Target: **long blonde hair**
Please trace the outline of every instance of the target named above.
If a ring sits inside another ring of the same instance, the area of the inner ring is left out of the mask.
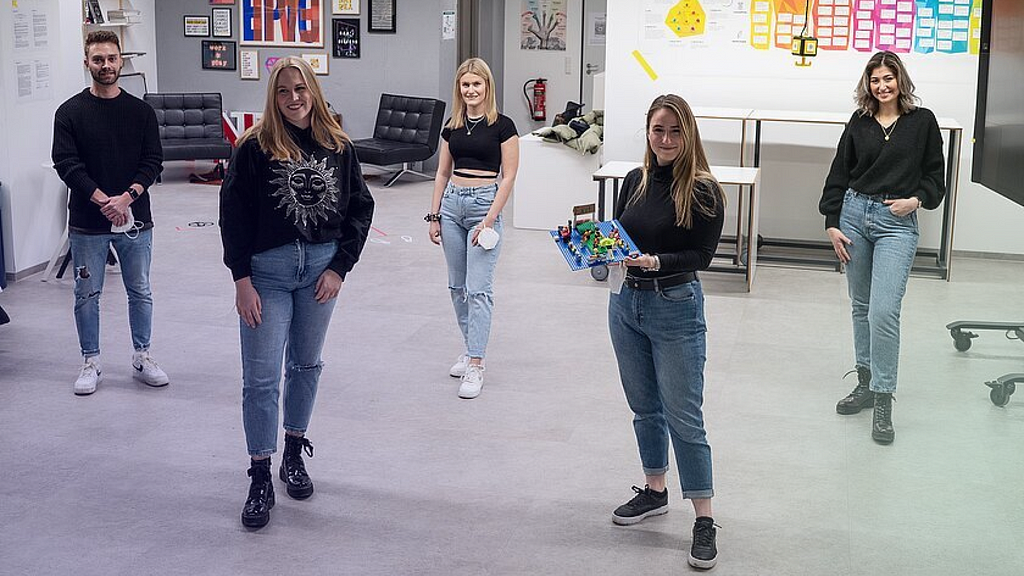
[[[878,112],[879,104],[871,91],[870,80],[872,75],[877,68],[885,65],[895,76],[899,93],[897,102],[899,114],[905,114],[915,109],[919,98],[914,94],[915,86],[901,60],[897,54],[887,51],[881,51],[874,54],[869,60],[858,83],[855,93],[855,101],[862,115],[873,115]]]
[[[280,75],[285,68],[293,68],[299,71],[308,90],[312,101],[310,124],[313,139],[321,146],[335,152],[342,152],[349,138],[343,131],[338,121],[330,111],[324,98],[321,86],[311,66],[303,59],[295,57],[284,57],[277,61],[271,70],[267,88],[265,106],[261,119],[245,132],[238,141],[239,146],[249,138],[256,138],[262,150],[270,155],[272,159],[280,161],[296,161],[302,159],[302,151],[290,136],[284,124],[284,119],[276,102],[276,92]]]
[[[647,113],[646,122],[646,147],[641,180],[636,193],[630,200],[630,204],[638,202],[647,192],[652,172],[657,165],[657,158],[651,146],[649,137],[653,115],[660,110],[668,110],[676,117],[680,127],[680,150],[672,165],[673,180],[671,194],[675,209],[675,225],[688,229],[692,227],[694,211],[713,218],[718,202],[724,207],[726,199],[722,188],[710,171],[710,167],[701,140],[696,121],[691,109],[684,99],[674,93],[657,97],[652,103]],[[695,185],[697,181],[708,184],[717,198],[709,198],[696,194]]]
[[[494,77],[488,65],[483,59],[473,57],[468,59],[461,64],[456,71],[453,91],[452,106],[452,115],[445,127],[452,130],[460,128],[465,125],[466,106],[461,94],[460,83],[463,76],[467,74],[474,74],[482,78],[486,86],[486,122],[489,126],[496,121],[499,113],[496,102]]]

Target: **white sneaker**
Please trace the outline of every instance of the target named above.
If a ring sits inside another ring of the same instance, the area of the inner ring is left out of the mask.
[[[75,395],[88,395],[94,393],[98,383],[103,379],[98,356],[93,356],[85,359],[78,378],[74,384],[73,390]]]
[[[450,369],[450,376],[460,378],[465,374],[467,366],[469,362],[469,358],[467,354],[461,354],[454,365]]]
[[[132,363],[134,368],[133,377],[138,380],[152,387],[160,387],[165,386],[169,383],[169,379],[166,374],[151,357],[148,350],[143,351],[138,351],[133,354],[133,361]]]
[[[458,394],[459,398],[470,399],[476,398],[480,394],[483,384],[483,377],[484,367],[481,365],[468,364],[464,374],[461,379],[461,383]]]

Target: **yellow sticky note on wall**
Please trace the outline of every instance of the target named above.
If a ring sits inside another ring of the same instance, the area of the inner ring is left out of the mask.
[[[705,32],[706,22],[706,14],[701,4],[696,0],[682,0],[670,9],[666,17],[665,24],[679,37],[686,37],[700,35]]]

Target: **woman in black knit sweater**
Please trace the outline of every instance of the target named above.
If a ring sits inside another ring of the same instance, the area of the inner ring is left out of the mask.
[[[871,56],[856,90],[857,111],[853,114],[842,135],[819,204],[829,238],[839,259],[845,264],[852,309],[857,385],[851,393],[836,404],[838,414],[855,414],[866,408],[873,407],[872,436],[877,443],[890,444],[895,436],[891,415],[893,395],[896,391],[901,304],[916,251],[919,236],[917,214],[918,208],[935,209],[945,194],[941,135],[933,112],[915,105],[914,86],[900,58],[892,52],[883,51]]]
[[[713,568],[718,557],[711,503],[713,492],[711,450],[706,439],[702,411],[706,344],[703,293],[695,271],[708,268],[723,230],[725,195],[710,171],[691,108],[677,95],[663,95],[654,100],[647,114],[647,143],[643,166],[627,174],[614,214],[643,254],[625,262],[628,270],[620,291],[609,296],[609,329],[627,402],[634,413],[633,423],[646,482],[644,489],[634,486],[635,497],[612,512],[614,523],[626,526],[668,511],[668,494],[665,478],[668,467],[669,438],[673,446],[684,499],[690,499],[696,514],[689,563],[696,568]]]

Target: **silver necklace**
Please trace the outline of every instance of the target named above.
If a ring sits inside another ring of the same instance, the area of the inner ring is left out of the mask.
[[[467,116],[465,121],[467,136],[471,136],[473,129],[484,120],[486,116],[482,116],[474,120]]]
[[[879,124],[880,127],[884,136],[884,141],[889,141],[892,134],[895,128],[899,118],[897,115],[897,118],[889,125],[888,129],[880,123]]]

